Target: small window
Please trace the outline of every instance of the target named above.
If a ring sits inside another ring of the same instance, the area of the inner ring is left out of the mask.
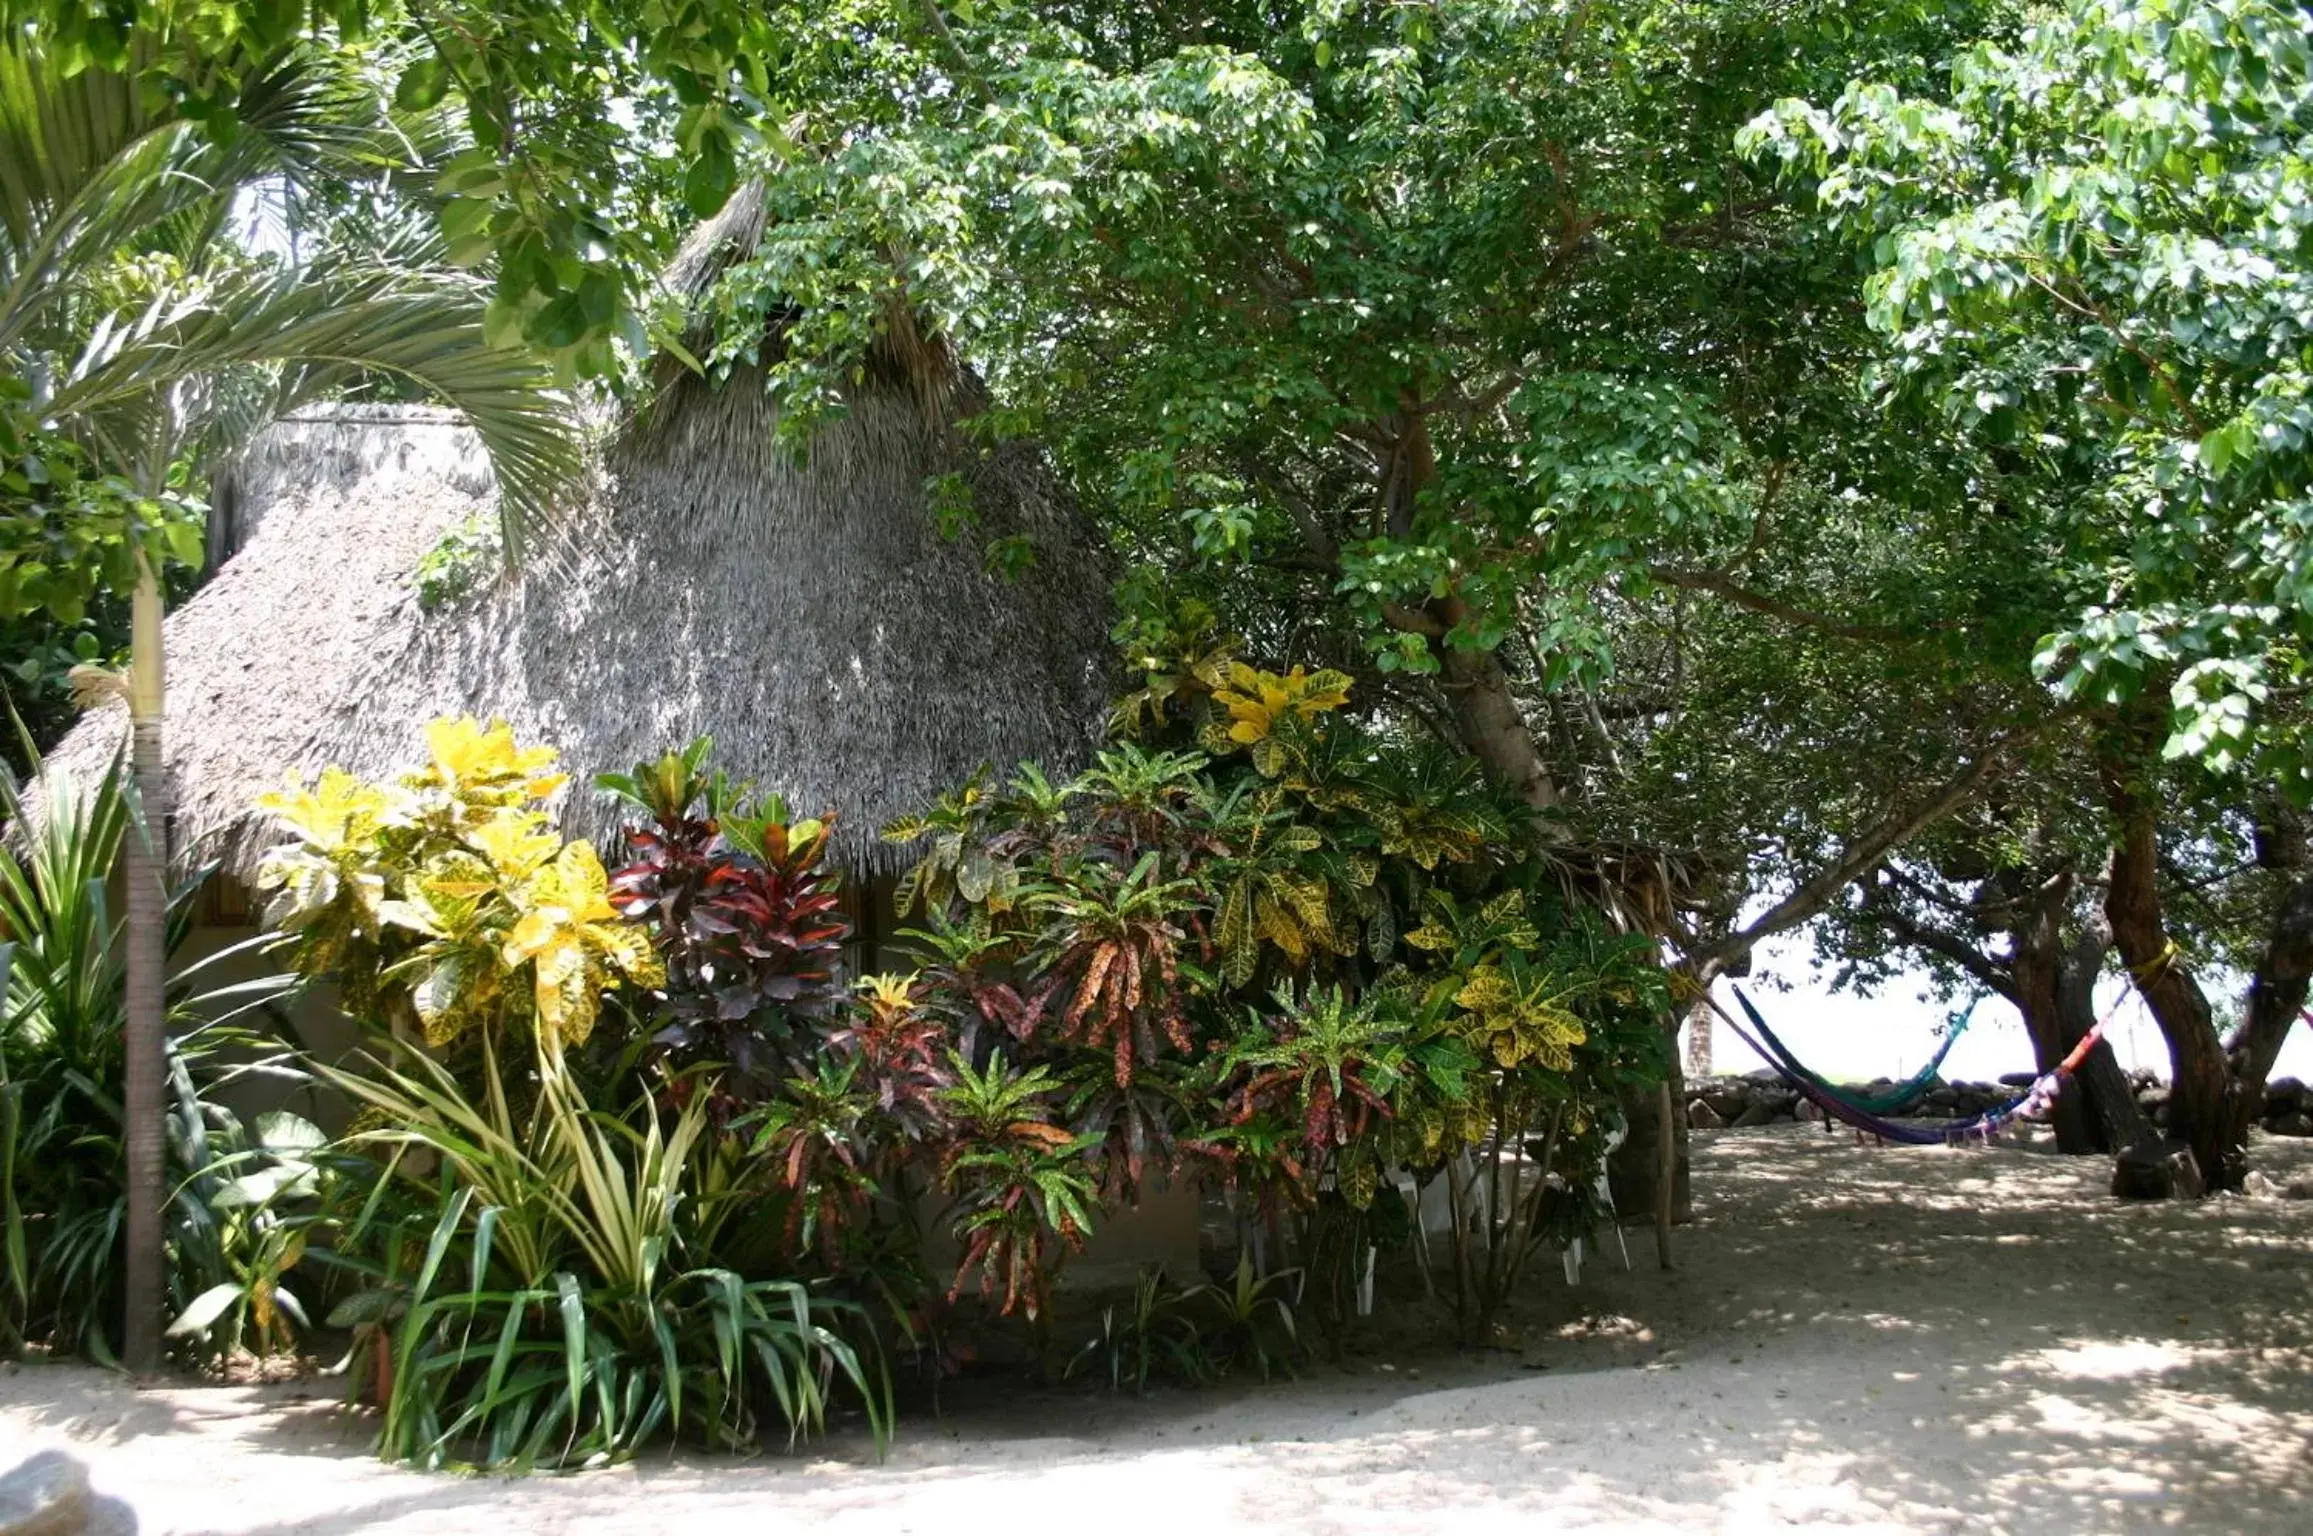
[[[221,870],[212,874],[204,884],[196,901],[197,922],[202,926],[225,927],[255,926],[255,909],[249,889],[238,879]]]

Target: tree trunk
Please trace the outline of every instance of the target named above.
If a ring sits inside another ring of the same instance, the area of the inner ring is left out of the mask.
[[[1713,1011],[1707,993],[1692,1005],[1688,1017],[1688,1037],[1685,1070],[1688,1079],[1702,1079],[1713,1075],[1712,1048]]]
[[[2153,1137],[2154,1129],[2142,1109],[2109,1041],[2100,1041],[2088,1055],[2065,1094],[2077,1095],[2096,1133],[2100,1150],[2116,1154]],[[2099,920],[2072,945],[2059,974],[2058,999],[2059,1035],[2065,1056],[2093,1029],[2096,1021],[2094,990],[2113,942],[2109,929]]]
[[[2060,1065],[2095,1025],[2094,989],[2112,942],[2108,928],[2096,923],[2067,949],[2061,943],[2061,918],[2069,906],[2069,882],[2054,901],[2031,913],[2011,930],[2013,999],[2022,1015],[2034,1048],[2036,1070],[2044,1075]],[[2108,1043],[2098,1042],[2050,1111],[2059,1151],[2069,1154],[2115,1154],[2153,1134]]]
[[[1560,803],[1556,782],[1512,693],[1508,677],[1494,653],[1456,651],[1439,644],[1432,647],[1440,663],[1441,679],[1462,743],[1493,780],[1539,811]]]
[[[1655,1211],[1663,1199],[1663,1177],[1660,1150],[1662,1104],[1669,1103],[1672,1152],[1669,1191],[1672,1221],[1682,1223],[1692,1220],[1691,1173],[1684,1078],[1680,1072],[1675,1038],[1668,1053],[1667,1096],[1656,1089],[1627,1092],[1622,1098],[1628,1129],[1624,1142],[1608,1158],[1609,1187],[1619,1218],[1640,1219]]]
[[[2157,809],[2148,794],[2106,767],[2106,787],[2117,820],[2106,907],[2115,942],[2168,1045],[2172,1068],[2169,1134],[2191,1146],[2207,1191],[2239,1189],[2246,1172],[2245,1145],[2233,1142],[2228,1102],[2229,1071],[2208,1001],[2166,929],[2157,882]]]
[[[1450,636],[1472,616],[1459,592],[1449,589],[1412,610],[1384,608],[1398,628],[1422,635],[1439,668],[1438,682],[1450,705],[1460,742],[1493,780],[1539,811],[1559,804],[1556,782],[1510,686],[1508,676],[1494,651],[1465,650],[1450,644]],[[1390,445],[1380,461],[1376,490],[1389,534],[1400,539],[1412,537],[1421,498],[1436,477],[1436,457],[1428,423],[1413,391],[1407,391],[1398,411],[1376,423]]]
[[[2265,952],[2250,986],[2244,1023],[2227,1050],[2229,1073],[2226,1125],[2227,1145],[2246,1149],[2249,1131],[2261,1116],[2268,1077],[2287,1035],[2304,1008],[2313,979],[2313,874],[2292,885],[2274,918]]]
[[[140,813],[124,845],[125,911],[124,1128],[127,1205],[123,1256],[125,1303],[121,1359],[130,1372],[144,1375],[159,1368],[166,1242],[162,1223],[166,1192],[164,1134],[166,889],[168,820],[162,737],[165,690],[162,653],[162,598],[152,561],[140,556],[132,610],[131,663],[132,766]]]
[[[2067,1040],[2064,996],[2065,962],[2061,926],[2074,886],[2068,873],[2045,886],[2042,898],[2021,909],[2009,929],[2010,954],[2007,965],[2011,986],[2010,997],[2021,1015],[2034,1051],[2036,1071],[2044,1075],[2063,1062],[2073,1042]],[[2059,1152],[2074,1155],[2111,1151],[2078,1091],[2061,1093],[2050,1111]]]

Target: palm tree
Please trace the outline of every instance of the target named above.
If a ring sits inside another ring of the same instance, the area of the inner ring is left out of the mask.
[[[31,385],[29,411],[37,428],[75,440],[96,465],[151,498],[186,456],[202,457],[314,396],[385,375],[463,410],[494,460],[510,549],[575,477],[579,453],[572,417],[542,362],[486,338],[482,280],[444,269],[426,237],[399,230],[371,247],[292,262],[254,256],[224,235],[235,197],[250,188],[312,186],[376,151],[358,83],[313,53],[291,52],[246,71],[226,131],[190,121],[153,83],[151,52],[135,49],[125,70],[65,69],[33,31],[0,37],[0,369]],[[137,553],[128,691],[140,834],[127,839],[126,1219],[123,1363],[141,1373],[157,1367],[163,1296],[163,928],[167,863],[159,558],[149,549]]]

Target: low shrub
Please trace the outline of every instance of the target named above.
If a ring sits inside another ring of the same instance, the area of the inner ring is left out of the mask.
[[[377,1154],[375,1183],[356,1217],[327,1223],[335,1261],[371,1277],[331,1318],[360,1331],[353,1360],[384,1413],[381,1453],[427,1465],[568,1466],[624,1457],[662,1428],[726,1445],[745,1441],[768,1412],[799,1434],[820,1428],[837,1379],[864,1401],[880,1434],[887,1419],[881,1373],[840,1331],[856,1310],[789,1277],[745,1277],[708,1259],[722,1206],[746,1198],[744,1184],[706,1191],[714,1081],[694,1073],[610,1071],[608,1106],[591,1103],[575,1061],[623,990],[673,988],[657,931],[622,914],[594,849],[552,833],[539,803],[561,785],[550,752],[518,746],[505,726],[461,720],[429,727],[430,764],[390,787],[332,772],[267,801],[292,838],[262,866],[287,949],[301,972],[336,979],[349,1006],[376,1028],[368,1061],[322,1075],[365,1109],[347,1146]],[[414,1194],[432,1179],[434,1217],[419,1252],[412,1243]],[[734,893],[713,881],[687,917]]]

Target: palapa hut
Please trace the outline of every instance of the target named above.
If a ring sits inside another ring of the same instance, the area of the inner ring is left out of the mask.
[[[802,459],[774,440],[775,413],[757,375],[672,379],[648,413],[608,428],[585,509],[554,549],[428,606],[418,576],[495,517],[494,479],[477,437],[451,413],[424,407],[348,405],[306,410],[259,433],[217,483],[212,520],[214,578],[166,621],[166,757],[172,790],[172,852],[181,869],[219,861],[202,948],[247,935],[246,881],[273,839],[254,797],[331,764],[379,778],[417,766],[425,722],[443,715],[503,716],[526,741],[555,746],[574,780],[560,807],[567,832],[603,839],[613,811],[588,780],[711,734],[719,765],[811,815],[831,809],[869,964],[888,878],[909,854],[880,840],[880,828],[990,764],[1003,771],[1024,758],[1066,772],[1089,756],[1111,698],[1108,561],[1032,444],[965,453],[953,428],[978,386],[945,352],[900,328],[838,416],[819,429]],[[1174,1189],[1102,1231],[1075,1281],[1131,1276],[1145,1262],[1187,1271],[1198,1255],[1195,1195]],[[670,276],[691,292],[760,234],[760,203],[744,194],[688,244]],[[98,771],[126,739],[126,709],[112,703],[82,722],[52,757],[81,772]],[[927,476],[963,472],[979,519],[973,535],[943,539],[927,506]],[[356,1033],[319,993],[301,1002],[294,1027],[324,1057],[354,1045]],[[1012,579],[984,569],[985,539],[1025,536],[1034,561]],[[300,1093],[298,1108],[329,1124],[343,1107]]]
[[[887,872],[907,854],[880,841],[879,829],[989,763],[1074,767],[1090,750],[1108,700],[1108,567],[1099,544],[1030,444],[969,455],[952,429],[976,385],[939,347],[912,338],[882,350],[843,412],[819,429],[801,458],[773,438],[777,415],[757,376],[674,379],[649,411],[610,428],[587,505],[551,549],[508,573],[489,565],[471,590],[427,606],[419,598],[420,564],[451,564],[456,535],[490,526],[496,491],[477,438],[450,413],[422,407],[345,405],[307,410],[260,433],[219,480],[212,541],[222,569],[166,623],[174,855],[188,868],[213,860],[246,877],[270,841],[253,797],[329,764],[381,778],[416,765],[422,723],[440,715],[504,716],[523,739],[556,746],[575,778],[562,812],[571,834],[602,836],[610,811],[586,780],[711,734],[719,766],[786,796],[799,814],[837,813],[836,858],[853,873]],[[695,291],[721,258],[759,233],[759,203],[746,195],[692,239],[670,275]],[[980,527],[962,538],[943,538],[927,509],[926,477],[955,468],[967,477]],[[126,710],[113,704],[81,723],[54,756],[77,769],[101,765],[126,737]],[[985,569],[984,539],[1026,537],[1034,561],[1016,578]]]

